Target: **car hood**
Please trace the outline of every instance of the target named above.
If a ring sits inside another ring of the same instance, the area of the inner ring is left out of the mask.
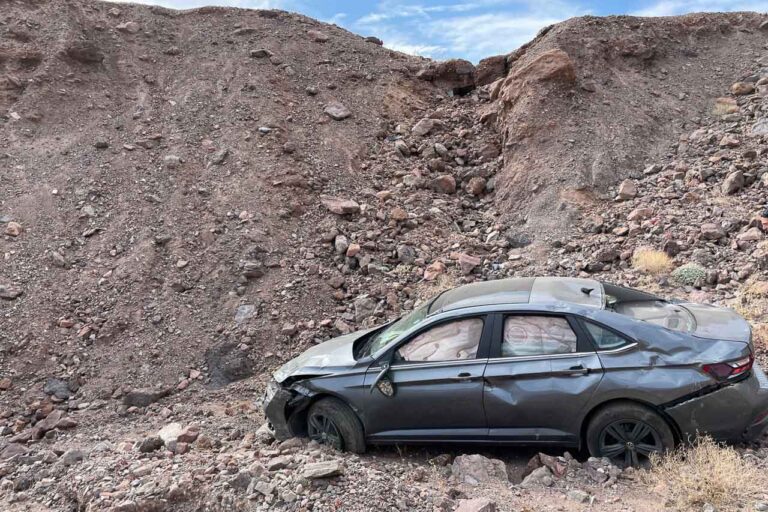
[[[688,311],[694,318],[696,325],[694,331],[690,334],[701,338],[749,343],[751,339],[751,326],[745,319],[732,309],[703,304],[691,303],[678,303],[677,305]]]
[[[310,348],[295,358],[287,362],[272,375],[279,384],[289,377],[300,375],[314,375],[331,373],[345,367],[353,366],[356,362],[353,353],[353,343],[374,329],[358,331],[329,340]]]

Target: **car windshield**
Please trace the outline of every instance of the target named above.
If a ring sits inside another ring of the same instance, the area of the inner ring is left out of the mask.
[[[369,341],[366,352],[368,355],[376,353],[403,333],[407,331],[422,321],[428,314],[430,305],[432,301],[427,301],[408,314],[395,321],[372,337]]]

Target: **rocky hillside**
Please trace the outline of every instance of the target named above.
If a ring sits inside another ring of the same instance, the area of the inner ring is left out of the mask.
[[[632,476],[595,461],[537,457],[524,468],[530,454],[486,453],[505,462],[452,458],[461,453],[379,451],[364,457],[346,457],[294,440],[277,446],[262,429],[263,417],[255,405],[271,369],[317,342],[397,315],[445,286],[477,280],[535,274],[590,275],[674,295],[735,305],[753,320],[759,344],[765,339],[768,261],[766,195],[768,188],[768,18],[752,13],[693,15],[676,18],[579,18],[551,27],[522,49],[472,65],[461,60],[437,63],[386,50],[375,37],[364,38],[290,12],[207,8],[181,12],[152,7],[74,0],[0,1],[0,484],[0,496],[10,507],[46,510],[369,510],[372,501],[394,510],[451,510],[466,498],[491,498],[502,511],[555,497],[551,510],[591,504],[614,510],[619,495],[640,510],[658,503]]]

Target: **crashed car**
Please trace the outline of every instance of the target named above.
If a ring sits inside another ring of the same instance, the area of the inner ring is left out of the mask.
[[[646,292],[588,279],[539,277],[480,282],[445,291],[404,316],[385,325],[341,336],[311,348],[277,370],[265,394],[263,408],[277,439],[301,435],[351,452],[363,452],[367,444],[451,442],[586,447],[592,456],[604,456],[621,465],[638,465],[650,456],[705,433],[723,441],[752,441],[761,435],[768,423],[768,379],[755,363],[750,324],[732,310],[708,305],[666,300]]]

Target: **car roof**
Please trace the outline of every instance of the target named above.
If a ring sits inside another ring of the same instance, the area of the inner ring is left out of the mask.
[[[429,308],[429,314],[476,306],[485,306],[505,304],[531,304],[535,303],[550,304],[565,303],[602,308],[604,304],[603,298],[604,294],[603,287],[599,281],[591,279],[564,277],[528,277],[524,278],[512,278],[473,283],[445,291],[433,300]]]

